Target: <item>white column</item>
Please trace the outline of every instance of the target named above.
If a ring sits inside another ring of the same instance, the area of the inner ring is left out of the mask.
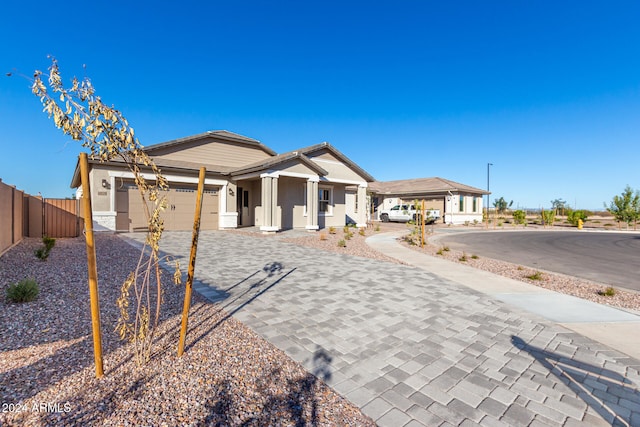
[[[278,209],[278,178],[274,176],[271,180],[271,226],[275,228],[275,231],[279,231],[281,222],[280,213]]]
[[[261,179],[262,203],[262,225],[260,226],[260,230],[266,232],[273,232],[279,230],[278,223],[277,198],[277,191],[278,179],[270,176],[262,176]]]
[[[307,224],[305,228],[311,231],[319,229],[318,220],[318,179],[307,179],[307,196],[306,200],[307,214]]]
[[[366,185],[359,185],[358,188],[356,198],[357,196],[358,209],[357,214],[356,227],[367,227],[367,215],[366,192]]]

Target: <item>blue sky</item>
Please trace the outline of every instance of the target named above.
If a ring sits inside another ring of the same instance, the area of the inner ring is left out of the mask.
[[[211,130],[224,129],[255,138],[280,153],[327,140],[379,180],[437,176],[486,189],[488,162],[491,166],[491,200],[502,197],[521,207],[549,207],[551,200],[561,198],[577,208],[600,209],[627,185],[640,189],[640,172],[637,163],[640,117],[640,2],[465,1],[447,2],[408,0],[397,2],[277,1],[85,2],[71,1],[59,4],[38,1],[5,3],[0,18],[0,141],[0,179],[30,193],[53,197],[71,196],[69,185],[80,146],[62,135],[43,112],[27,81],[15,75],[49,67],[48,54],[57,57],[64,79],[89,76],[102,99],[124,112],[144,146]]]

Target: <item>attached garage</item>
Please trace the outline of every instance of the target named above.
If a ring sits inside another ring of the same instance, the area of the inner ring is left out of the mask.
[[[197,186],[186,184],[170,185],[170,189],[166,192],[167,208],[162,214],[165,230],[191,230],[193,225],[197,192]],[[116,191],[116,230],[125,232],[142,231],[147,229],[147,222],[143,205],[138,188],[134,182],[122,184]],[[218,230],[219,201],[218,197],[219,187],[205,187],[203,197],[200,230]]]

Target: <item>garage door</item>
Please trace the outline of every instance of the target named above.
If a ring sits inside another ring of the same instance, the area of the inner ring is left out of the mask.
[[[197,193],[197,188],[194,186],[171,187],[168,194],[168,207],[163,215],[165,222],[165,230],[191,230],[193,226]],[[214,230],[218,229],[218,190],[214,188],[205,188],[203,195],[200,230]]]
[[[173,185],[165,194],[167,201],[167,208],[162,214],[165,230],[192,230],[195,210],[197,187],[193,185]],[[116,198],[116,205],[117,213],[116,224],[118,231],[143,231],[147,229],[147,222],[139,192],[134,183],[122,185],[117,191]],[[218,187],[205,187],[203,198],[203,203],[200,230],[218,230]]]

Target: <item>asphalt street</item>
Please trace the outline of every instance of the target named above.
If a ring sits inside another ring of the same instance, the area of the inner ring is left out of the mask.
[[[544,270],[561,273],[613,286],[640,291],[640,233],[624,232],[562,231],[528,230],[508,231],[484,231],[444,233],[437,239],[440,243],[456,250],[462,250],[469,254],[497,259]]]

